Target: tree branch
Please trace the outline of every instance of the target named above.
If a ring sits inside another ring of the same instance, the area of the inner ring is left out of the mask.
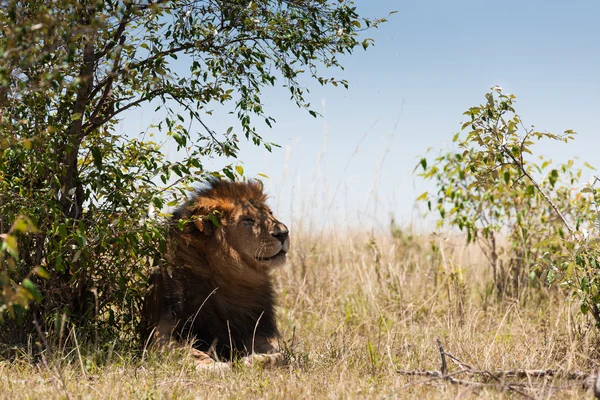
[[[98,102],[89,120],[93,122],[101,111],[106,108],[105,103],[111,92],[113,82],[115,77],[114,73],[118,69],[121,57],[122,47],[125,40],[125,36],[121,36],[119,40],[120,41],[114,61],[112,70],[108,77],[108,79],[104,88],[102,96]],[[114,105],[114,100],[110,103]]]
[[[127,25],[131,20],[131,16],[133,4],[133,1],[130,1],[126,6],[122,17],[118,27],[112,39],[103,49],[99,51],[95,54],[95,58],[99,59],[109,53],[118,43],[122,44],[122,39],[124,36],[123,34]]]
[[[63,164],[65,169],[60,180],[61,192],[60,202],[66,214],[73,218],[78,218],[81,214],[81,206],[83,202],[83,188],[80,181],[78,183],[77,158],[79,148],[85,134],[85,130],[83,130],[83,115],[90,99],[90,94],[95,63],[95,53],[94,49],[95,31],[84,45],[83,54],[83,62],[80,71],[79,78],[81,82],[77,91],[76,98],[66,141],[60,151],[64,152],[63,159]],[[83,15],[82,20],[89,24],[90,20],[90,15]],[[75,188],[74,192],[71,190]]]
[[[539,185],[535,180],[524,167],[524,165],[518,161],[505,145],[502,145],[502,150],[513,162],[516,167],[521,171],[523,175],[527,177],[537,190],[544,198],[547,202],[553,209],[568,230],[571,235],[575,234],[574,233],[574,229],[570,225],[558,207],[542,189]]]
[[[214,131],[211,130],[202,120],[196,111],[191,110],[189,106],[180,99],[176,98],[174,99],[183,107],[192,114],[195,118],[203,127],[211,137],[215,143],[216,142],[225,153],[226,149],[224,145],[216,138]]]
[[[130,103],[126,105],[121,107],[113,112],[109,115],[104,116],[104,118],[99,118],[93,121],[88,121],[83,127],[84,132],[89,132],[101,126],[115,117],[122,112],[126,110],[139,105],[145,101],[150,100],[159,95],[165,93],[164,89],[161,89],[150,92],[137,100]]]

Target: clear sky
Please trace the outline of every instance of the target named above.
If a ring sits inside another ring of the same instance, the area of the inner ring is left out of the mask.
[[[335,75],[349,80],[349,90],[312,84],[310,100],[326,117],[316,119],[294,105],[284,89],[266,90],[265,108],[277,121],[273,129],[261,132],[264,138],[282,145],[271,154],[250,144],[243,144],[240,158],[249,177],[261,172],[271,177],[266,182],[274,206],[283,219],[305,224],[311,219],[364,228],[385,228],[392,213],[399,223],[421,225],[419,214],[413,211],[415,197],[427,188],[412,172],[419,158],[429,147],[444,148],[459,129],[465,109],[483,102],[484,94],[496,84],[517,96],[517,109],[527,125],[534,124],[538,130],[558,132],[573,128],[579,134],[571,144],[537,145],[537,152],[558,161],[578,157],[599,168],[600,132],[600,0],[530,0],[494,2],[479,0],[412,0],[356,0],[358,12],[370,17],[386,16],[389,11],[397,10],[379,29],[366,32],[365,37],[375,38],[375,46],[342,59],[346,70]],[[161,117],[150,106],[132,112],[122,124],[122,129],[141,131]],[[217,114],[208,123],[217,130],[226,128]],[[213,160],[207,164],[217,169],[226,164],[225,160]],[[167,149],[171,158],[178,157],[173,149]]]

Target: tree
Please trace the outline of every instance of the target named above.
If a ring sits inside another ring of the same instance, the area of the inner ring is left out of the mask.
[[[148,267],[160,261],[165,248],[163,223],[147,217],[150,204],[159,209],[180,202],[192,182],[209,173],[219,173],[233,179],[244,170],[229,165],[217,172],[203,169],[204,158],[215,156],[237,157],[240,136],[271,151],[271,146],[254,127],[257,118],[271,127],[274,121],[263,108],[261,89],[281,82],[296,105],[317,116],[305,99],[304,78],[323,84],[348,86],[345,81],[322,75],[321,69],[342,68],[338,58],[361,46],[366,49],[373,41],[358,34],[385,21],[359,18],[351,1],[303,0],[156,0],[85,0],[28,1],[0,0],[0,232],[3,236],[0,258],[0,316],[8,314],[28,324],[37,323],[46,327],[65,318],[80,326],[92,320],[97,333],[133,326]],[[152,102],[167,111],[168,116],[158,125],[184,154],[180,162],[167,162],[151,135],[139,140],[115,133],[115,125],[127,110]],[[218,133],[210,128],[210,106],[221,105],[236,115],[239,125]],[[32,314],[24,312],[33,299],[37,304]],[[191,130],[190,123],[195,122],[202,130]]]
[[[578,233],[592,232],[597,215],[597,190],[581,183],[582,169],[576,169],[573,160],[553,168],[551,161],[540,157],[537,161],[532,158],[535,140],[557,140],[566,142],[574,138],[575,132],[569,130],[560,135],[525,127],[514,107],[515,96],[503,93],[498,86],[486,95],[486,103],[470,108],[464,113],[469,119],[461,126],[465,134],[454,135],[455,150],[444,151],[432,162],[423,157],[417,167],[423,170],[419,175],[435,183],[436,193],[424,193],[417,199],[426,202],[428,209],[437,211],[440,217],[439,226],[446,224],[465,232],[467,241],[479,244],[487,258],[492,269],[494,284],[500,296],[519,297],[530,284],[541,285],[543,276],[548,284],[556,279],[577,290],[583,278],[582,296],[584,303],[600,304],[600,294],[590,302],[589,287],[583,276],[596,276],[589,269],[588,257],[594,244],[579,238]]]

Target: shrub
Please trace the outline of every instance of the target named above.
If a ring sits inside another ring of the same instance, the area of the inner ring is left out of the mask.
[[[515,96],[503,94],[500,88],[496,87],[486,95],[486,102],[465,112],[470,119],[462,125],[463,134],[456,134],[453,139],[455,149],[443,152],[431,162],[422,157],[417,168],[421,168],[420,176],[435,183],[436,193],[423,193],[418,200],[426,203],[429,210],[439,213],[439,226],[448,225],[466,233],[467,243],[476,242],[485,253],[493,272],[494,284],[499,295],[519,296],[527,286],[553,283],[556,279],[572,288],[582,286],[574,282],[580,274],[589,275],[589,262],[577,262],[581,257],[575,249],[585,244],[598,214],[595,207],[596,189],[581,183],[582,169],[576,169],[573,159],[554,168],[549,160],[533,157],[532,149],[535,142],[541,140],[557,140],[566,142],[574,138],[575,132],[567,131],[560,135],[526,128],[514,108]],[[585,294],[584,305],[591,298]],[[598,304],[598,297],[594,297],[593,304]]]
[[[254,126],[257,118],[270,126],[274,121],[263,108],[261,90],[281,81],[295,104],[316,115],[305,99],[304,76],[321,84],[346,85],[345,81],[320,75],[322,68],[341,68],[337,56],[371,44],[371,39],[358,40],[358,33],[383,21],[360,18],[350,1],[326,2],[319,0],[283,1],[265,0],[199,1],[93,0],[23,1],[9,0],[0,8],[0,230],[2,245],[0,253],[0,316],[17,318],[21,326],[6,322],[0,332],[0,342],[17,341],[37,325],[45,331],[66,321],[108,336],[133,334],[149,267],[161,262],[165,244],[162,210],[183,201],[191,184],[211,173],[237,180],[244,169],[231,163],[218,171],[204,170],[204,159],[216,156],[237,157],[240,137],[270,150],[273,144],[265,141]],[[127,110],[151,102],[167,112],[167,117],[141,137],[115,133],[115,125]],[[210,128],[211,108],[218,104],[228,107],[240,123],[218,133]],[[181,161],[167,161],[152,134],[164,131],[180,152]],[[149,215],[152,206],[158,212],[157,219]],[[33,312],[26,312],[34,300]]]

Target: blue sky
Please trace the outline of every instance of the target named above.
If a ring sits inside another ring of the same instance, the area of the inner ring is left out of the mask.
[[[345,69],[335,75],[350,81],[349,89],[311,85],[310,101],[325,117],[316,119],[293,105],[284,89],[266,90],[265,107],[277,121],[273,129],[261,132],[265,138],[283,146],[270,154],[250,144],[243,144],[240,158],[249,177],[261,172],[270,176],[266,183],[272,198],[272,204],[283,218],[301,225],[326,221],[353,227],[378,228],[387,226],[391,214],[402,224],[422,225],[419,215],[413,211],[414,198],[428,187],[411,173],[419,158],[429,147],[444,148],[459,129],[466,109],[483,101],[484,94],[496,84],[517,96],[517,109],[527,125],[534,124],[538,130],[558,132],[573,128],[579,134],[571,144],[539,144],[536,151],[558,162],[577,157],[599,167],[600,133],[600,4],[597,0],[579,1],[515,1],[491,2],[478,0],[426,1],[357,0],[358,13],[371,17],[385,16],[390,11],[397,10],[379,29],[366,32],[365,37],[375,38],[375,46],[342,59]],[[152,107],[144,107],[131,114],[122,125],[122,129],[144,130],[147,124],[158,121]],[[225,160],[213,160],[207,164],[219,169]],[[214,128],[225,127],[221,121],[208,119]],[[167,149],[171,158],[179,157],[172,149]]]

